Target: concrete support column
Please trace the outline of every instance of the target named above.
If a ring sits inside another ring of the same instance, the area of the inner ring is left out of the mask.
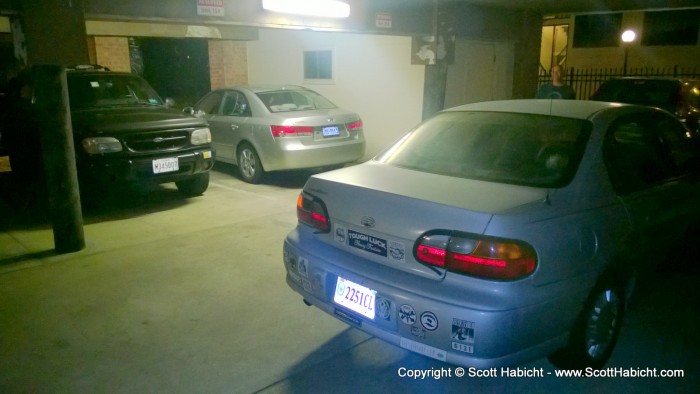
[[[55,248],[58,253],[63,253],[79,251],[85,247],[82,216],[70,114],[68,103],[67,85],[65,69],[61,66],[33,66],[33,74],[35,109],[41,115],[38,120],[47,188],[49,196],[49,206],[53,227]]]
[[[85,246],[81,208],[65,70],[64,65],[89,63],[89,57],[83,8],[83,0],[23,0],[21,4],[28,65],[33,67],[33,81],[35,106],[39,128],[45,174],[49,199],[49,208],[53,224],[55,248],[58,253],[65,253],[81,250]]]
[[[512,96],[516,99],[525,98],[534,98],[536,94],[538,85],[539,58],[541,44],[542,30],[542,13],[527,10],[522,12],[522,17],[519,28],[520,33],[519,38],[515,46],[514,60],[513,91]]]
[[[27,61],[28,65],[39,64],[58,64],[62,65],[81,64],[89,64],[89,57],[83,8],[83,0],[23,0],[21,3],[27,52]]]
[[[431,117],[438,112],[444,109],[447,75],[447,64],[443,63],[437,63],[439,64],[425,66],[424,92],[423,95],[423,107],[422,120],[425,120]]]

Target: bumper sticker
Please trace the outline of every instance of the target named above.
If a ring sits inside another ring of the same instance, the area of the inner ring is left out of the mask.
[[[441,361],[446,361],[446,351],[417,342],[402,337],[400,340],[400,347]]]
[[[387,241],[376,237],[351,230],[347,230],[347,234],[348,244],[351,246],[383,257],[387,257]]]
[[[416,313],[414,309],[409,305],[405,304],[400,306],[399,313],[400,320],[404,323],[408,325],[413,325],[416,321]]]
[[[474,331],[475,323],[469,321],[453,318],[452,325],[452,340],[459,342],[474,344]]]
[[[438,328],[438,324],[439,325],[437,316],[432,312],[427,311],[421,314],[420,319],[421,324],[426,330],[430,331],[434,331]]]

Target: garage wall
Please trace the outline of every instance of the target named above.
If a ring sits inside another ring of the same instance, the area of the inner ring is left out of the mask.
[[[370,158],[421,121],[424,77],[424,65],[410,65],[411,51],[411,37],[384,36],[310,31],[272,29],[260,29],[259,40],[248,42],[248,78],[250,84],[275,84],[280,83],[301,85],[317,91],[330,99],[337,105],[358,112],[363,119],[367,146],[366,159]],[[333,50],[333,82],[323,84],[303,81],[303,50],[326,50]]]
[[[94,37],[94,46],[96,57],[96,63],[106,67],[114,71],[127,72],[131,72],[130,55],[127,37],[98,37]],[[88,48],[90,48],[90,44],[88,44]]]

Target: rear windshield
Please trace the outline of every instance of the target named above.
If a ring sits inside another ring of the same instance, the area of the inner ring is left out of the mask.
[[[380,162],[420,171],[462,178],[539,187],[562,187],[570,182],[577,169],[590,133],[590,123],[585,120],[527,114],[484,112],[444,112],[429,120],[407,134],[399,142],[375,158]]]
[[[269,110],[274,113],[281,112],[285,112],[302,111],[320,109],[332,109],[337,107],[327,99],[314,91],[308,90],[280,90],[278,91],[262,92],[256,94]]]
[[[592,96],[592,100],[600,101],[617,102],[658,107],[671,112],[675,112],[680,96],[680,82],[671,80],[632,80],[612,80],[602,84],[598,91]]]
[[[146,81],[136,76],[125,74],[106,74],[74,74],[68,76],[68,85],[70,104],[72,108],[83,108],[107,106],[138,105],[142,104],[157,105],[163,105],[162,100]]]

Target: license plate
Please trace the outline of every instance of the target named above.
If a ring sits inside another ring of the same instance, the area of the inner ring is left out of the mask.
[[[322,133],[324,137],[328,137],[339,136],[340,134],[339,127],[335,126],[331,126],[327,127],[323,127],[322,129]]]
[[[375,317],[375,303],[376,291],[370,289],[338,276],[334,298],[335,303],[351,310],[373,320]]]
[[[178,158],[166,158],[162,159],[157,159],[152,161],[153,172],[157,174],[162,173],[178,171],[179,169],[179,165]]]

